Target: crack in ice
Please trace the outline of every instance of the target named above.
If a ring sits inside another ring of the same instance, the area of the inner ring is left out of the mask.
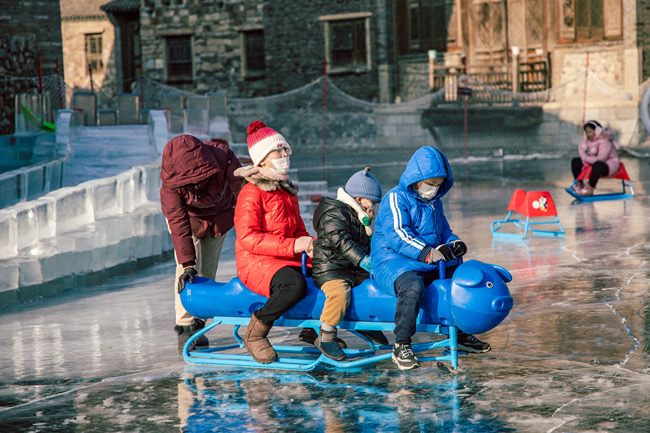
[[[632,354],[637,350],[640,345],[640,340],[633,335],[631,330],[627,323],[627,316],[622,314],[618,313],[615,307],[612,303],[609,302],[605,304],[611,309],[613,313],[621,318],[621,323],[623,328],[628,336],[634,340],[634,344],[631,350],[627,352],[623,360],[618,364],[624,365],[628,362]],[[621,302],[621,293],[625,288],[629,286],[634,278],[642,273],[638,272],[628,278],[627,282],[621,287],[616,291],[616,302]]]

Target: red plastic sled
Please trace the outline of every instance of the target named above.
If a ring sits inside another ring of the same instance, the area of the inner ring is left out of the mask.
[[[508,213],[505,220],[497,220],[492,222],[491,227],[493,235],[521,238],[525,237],[529,230],[535,235],[558,237],[563,237],[565,232],[559,220],[553,199],[548,191],[531,191],[527,193],[522,189],[518,189],[514,191],[508,207]],[[498,231],[504,223],[512,223],[517,227],[523,229],[523,234],[502,232]],[[541,224],[556,224],[560,227],[558,231],[533,229],[529,226]],[[520,219],[511,219],[512,212],[518,212],[526,217],[525,221]],[[553,217],[552,220],[535,221],[531,222],[529,218],[538,218],[541,217]]]
[[[620,163],[620,167],[617,173],[611,176],[607,176],[600,179],[617,179],[621,180],[622,186],[622,192],[616,193],[595,194],[591,196],[579,196],[573,189],[573,187],[577,181],[589,179],[593,166],[589,165],[585,166],[577,178],[566,191],[576,199],[587,202],[595,201],[623,199],[633,197],[635,194],[632,187],[630,178],[623,163]],[[626,191],[626,185],[629,189],[629,192]]]

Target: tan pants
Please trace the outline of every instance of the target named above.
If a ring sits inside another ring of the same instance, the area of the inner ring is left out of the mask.
[[[325,294],[326,298],[320,320],[324,324],[335,327],[339,325],[343,318],[350,301],[350,295],[351,287],[350,283],[344,280],[330,280],[323,284],[321,289]]]
[[[226,236],[226,233],[222,236],[213,239],[209,234],[203,239],[193,238],[196,254],[196,269],[199,276],[205,277],[214,280],[216,276],[219,259]],[[184,308],[181,302],[177,289],[179,277],[183,274],[184,270],[182,264],[179,264],[175,253],[175,259],[177,263],[175,277],[173,286],[175,302],[175,324],[182,326],[187,326],[191,324],[193,317]]]

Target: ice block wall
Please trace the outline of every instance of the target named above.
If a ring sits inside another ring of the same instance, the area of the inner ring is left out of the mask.
[[[46,194],[35,200],[27,201],[0,210],[0,308],[43,296],[49,296],[80,285],[89,284],[116,272],[152,262],[170,253],[173,248],[165,219],[160,208],[159,190],[161,185],[159,161],[134,167],[111,177],[91,180],[75,186],[59,188]],[[162,146],[163,136],[149,138],[152,146]],[[150,130],[166,129],[166,125],[154,125]],[[154,116],[160,123],[165,121],[164,116]]]
[[[0,306],[24,301],[32,297],[49,295],[51,291],[58,292],[66,284],[63,279],[99,272],[141,260],[161,256],[173,248],[165,220],[160,208],[158,191],[160,187],[160,164],[154,163],[138,166],[112,177],[88,181],[77,186],[58,189],[36,200],[21,203],[0,211]]]

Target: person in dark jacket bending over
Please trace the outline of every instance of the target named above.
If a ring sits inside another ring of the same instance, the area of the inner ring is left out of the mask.
[[[344,188],[339,188],[336,200],[324,197],[316,208],[313,221],[317,236],[314,246],[313,271],[313,281],[327,296],[320,319],[321,323],[320,336],[314,344],[327,356],[336,360],[342,360],[346,356],[337,340],[337,327],[342,320],[350,301],[350,289],[368,278],[372,270],[370,262],[370,240],[372,233],[371,222],[375,214],[375,204],[381,200],[382,193],[381,186],[377,179],[369,173],[370,167],[351,175]],[[357,331],[378,344],[388,344],[386,337],[379,331]]]
[[[375,228],[376,232],[371,241],[373,270],[376,283],[385,292],[397,297],[395,317],[395,344],[391,358],[401,370],[417,368],[420,364],[411,347],[411,337],[415,334],[420,302],[424,289],[438,278],[438,265],[441,260],[449,261],[465,254],[468,248],[452,231],[444,214],[442,198],[454,184],[449,163],[445,155],[435,147],[426,146],[417,150],[411,158],[399,180],[399,184],[388,192],[381,202]],[[479,340],[475,337],[458,330],[458,349],[478,353],[490,351],[490,345]]]
[[[192,282],[197,274],[215,280],[220,255],[227,232],[233,227],[236,200],[243,180],[233,174],[241,165],[226,141],[203,142],[191,135],[180,135],[168,142],[163,150],[161,173],[162,187],[160,191],[162,210],[167,220],[173,243],[177,266],[174,286],[175,308],[175,324],[174,329],[178,336],[178,346],[181,350],[189,338],[205,325],[204,321],[193,317],[185,310],[180,300],[180,293],[184,290],[186,281]],[[196,340],[195,346],[205,347],[210,344],[204,335]]]

